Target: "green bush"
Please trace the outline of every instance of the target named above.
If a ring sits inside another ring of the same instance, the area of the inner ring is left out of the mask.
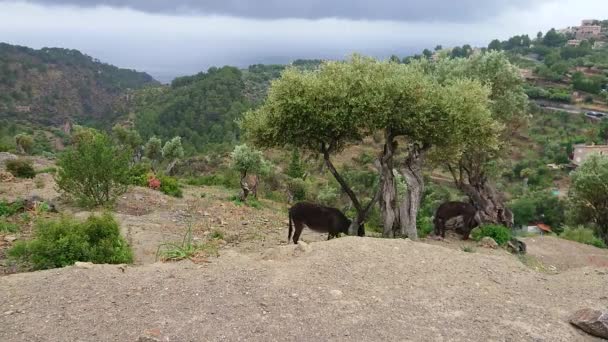
[[[127,190],[129,183],[129,170],[130,152],[115,145],[107,135],[92,131],[81,136],[75,146],[61,155],[57,164],[59,168],[56,177],[57,184],[60,190],[72,196],[85,206],[97,205],[104,205],[112,202]]]
[[[31,162],[25,159],[12,159],[6,161],[6,168],[13,176],[21,178],[34,178],[36,174]]]
[[[237,172],[230,169],[226,169],[211,175],[206,175],[194,178],[191,178],[186,181],[187,184],[197,186],[220,186],[231,189],[237,189],[241,187],[239,182],[240,178]]]
[[[113,264],[128,263],[133,262],[133,253],[125,240],[120,234],[118,224],[111,215],[105,214],[101,216],[91,216],[84,222],[80,222],[72,218],[65,217],[58,220],[44,220],[37,222],[35,229],[35,238],[30,241],[18,241],[8,252],[9,257],[30,267],[35,270],[63,267],[73,264],[77,261],[99,263],[109,263]]]
[[[15,233],[19,231],[19,226],[16,224],[7,221],[4,217],[0,217],[0,233]]]
[[[16,201],[12,203],[5,201],[0,200],[0,217],[5,216],[11,216],[17,213],[22,210],[24,206],[23,201]]]
[[[432,221],[432,218],[427,216],[418,216],[417,219],[417,224],[416,224],[419,237],[424,238],[430,234],[434,229],[434,225]]]
[[[475,228],[472,232],[472,238],[476,241],[480,241],[484,237],[490,237],[494,239],[499,245],[504,245],[512,238],[512,234],[510,229],[506,227],[499,225],[491,225],[485,225],[481,227]]]
[[[140,162],[132,166],[131,167],[128,172],[128,179],[129,184],[137,186],[148,187],[148,174],[151,170],[151,165],[147,163]]]
[[[302,201],[306,199],[306,182],[299,178],[290,178],[287,182],[287,189],[292,196],[294,201]]]
[[[559,236],[561,238],[577,242],[594,246],[600,248],[607,248],[606,244],[602,240],[595,236],[593,230],[582,226],[576,227],[565,227],[563,232]]]
[[[160,174],[158,177],[161,182],[160,191],[168,195],[179,198],[183,197],[183,193],[178,181],[176,178]]]

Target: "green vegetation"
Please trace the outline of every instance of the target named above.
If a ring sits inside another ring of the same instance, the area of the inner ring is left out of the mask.
[[[34,240],[28,241],[18,241],[8,252],[9,257],[21,263],[24,267],[36,270],[63,267],[73,264],[77,261],[99,263],[110,263],[114,264],[129,263],[133,262],[133,253],[125,240],[121,237],[118,225],[112,216],[107,213],[102,216],[91,216],[84,222],[80,222],[72,218],[65,217],[58,220],[42,220],[36,223]]]
[[[0,200],[0,217],[6,217],[11,216],[17,213],[22,210],[23,210],[23,202],[21,201],[16,201],[11,203],[3,200]]]
[[[19,231],[19,227],[17,224],[7,221],[6,217],[0,216],[0,233],[5,233],[3,234],[10,233],[15,233]]]
[[[160,191],[168,195],[180,198],[184,195],[178,181],[176,178],[161,174],[157,176],[161,183]]]
[[[570,212],[571,220],[576,223],[587,225],[594,227],[596,235],[606,244],[608,244],[608,206],[605,205],[608,201],[608,157],[597,155],[591,155],[572,175],[572,182],[569,194]]]
[[[96,205],[105,205],[113,202],[117,197],[125,192],[129,184],[129,167],[130,153],[113,144],[110,138],[102,133],[94,132],[89,136],[83,138],[74,146],[61,155],[57,163],[59,169],[56,176],[57,184],[60,190],[70,195],[83,205],[87,206]]]
[[[31,161],[21,158],[18,159],[13,159],[5,161],[6,168],[13,176],[21,178],[33,178],[37,175],[32,165]]]
[[[168,261],[176,261],[193,258],[201,256],[218,256],[218,246],[215,241],[211,241],[204,243],[196,243],[193,238],[192,233],[192,227],[189,226],[181,242],[179,243],[166,243],[160,245],[157,251],[157,260]],[[220,235],[214,232],[214,240],[219,239]]]
[[[474,229],[471,233],[471,237],[476,241],[480,241],[484,237],[490,237],[496,241],[500,246],[504,245],[512,238],[512,234],[510,229],[506,227],[499,225],[484,225]]]
[[[268,172],[269,166],[265,160],[261,151],[258,151],[249,147],[245,144],[241,145],[237,145],[231,154],[231,167],[236,171],[240,173],[240,181],[242,192],[240,199],[241,201],[246,202],[250,192],[254,192],[258,185],[257,183],[259,178],[248,183],[246,178],[248,175],[253,175],[262,174]]]
[[[607,248],[605,242],[595,236],[593,229],[582,227],[584,226],[579,226],[575,227],[565,227],[563,231],[559,236],[561,238],[577,242],[594,246],[600,248]]]

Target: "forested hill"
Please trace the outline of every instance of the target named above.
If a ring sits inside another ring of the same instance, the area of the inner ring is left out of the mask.
[[[0,119],[17,119],[24,122],[48,125],[62,124],[68,118],[83,124],[107,124],[124,112],[124,104],[127,92],[132,89],[138,89],[150,85],[160,84],[146,73],[116,67],[99,61],[76,50],[56,48],[45,48],[38,50],[20,46],[0,43]]]
[[[202,151],[224,147],[228,148],[238,141],[239,133],[236,121],[244,111],[257,105],[264,99],[271,80],[278,78],[286,65],[263,65],[257,64],[243,70],[233,67],[211,68],[207,71],[191,76],[176,78],[169,87],[161,87],[146,89],[138,92],[133,110],[136,118],[136,128],[145,138],[155,136],[165,139],[180,135],[188,152]],[[314,69],[320,64],[321,60],[295,60],[292,65],[299,68]]]

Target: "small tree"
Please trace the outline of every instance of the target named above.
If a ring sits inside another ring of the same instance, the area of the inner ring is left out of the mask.
[[[18,149],[19,153],[24,154],[30,154],[33,148],[34,144],[34,140],[32,136],[31,135],[23,134],[19,134],[15,136],[15,142]]]
[[[596,234],[606,243],[608,243],[608,158],[603,156],[595,155],[591,155],[572,175],[572,182],[569,193],[570,209],[570,214],[574,221],[584,224],[594,224],[596,228]]]
[[[169,161],[168,165],[165,172],[168,174],[170,174],[178,160],[184,157],[184,150],[181,141],[181,137],[174,137],[174,138],[166,142],[162,150],[162,155],[165,160]]]
[[[300,156],[300,155],[297,149],[294,149],[292,153],[292,157],[289,165],[288,164],[287,175],[292,178],[301,178],[303,179],[305,174],[304,167],[301,161]]]
[[[232,166],[234,169],[240,173],[240,183],[242,191],[241,198],[242,201],[246,201],[249,194],[253,192],[254,194],[257,187],[257,174],[263,171],[266,165],[266,163],[263,157],[262,152],[251,148],[244,144],[242,145],[237,145],[231,154]],[[249,175],[254,175],[255,179],[248,182],[246,177]]]
[[[143,141],[139,133],[135,130],[129,129],[117,123],[112,130],[119,144],[120,144],[134,151],[142,145]]]
[[[146,144],[144,150],[144,155],[152,161],[153,166],[157,164],[162,158],[162,142],[160,138],[155,137],[151,137]]]
[[[104,205],[112,202],[127,190],[129,179],[129,167],[130,153],[122,148],[115,146],[107,135],[97,132],[86,139],[82,139],[74,146],[61,155],[57,164],[59,168],[56,177],[57,184],[60,190],[72,196],[85,205]]]

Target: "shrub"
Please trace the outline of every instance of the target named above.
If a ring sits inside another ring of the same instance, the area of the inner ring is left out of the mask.
[[[417,222],[416,227],[417,225],[418,234],[420,238],[424,238],[430,234],[434,229],[434,225],[432,221],[431,217],[425,216],[418,216],[417,218]]]
[[[512,238],[512,234],[510,229],[506,227],[499,225],[491,225],[485,225],[481,227],[475,228],[472,232],[472,238],[476,241],[480,241],[484,237],[490,237],[494,239],[499,245],[504,245]]]
[[[129,183],[129,168],[130,152],[115,146],[107,135],[94,132],[81,138],[75,146],[60,156],[57,164],[59,168],[56,177],[57,184],[60,190],[74,197],[83,205],[104,205],[112,202],[127,190]]]
[[[218,247],[216,241],[211,241],[207,243],[201,244],[194,242],[192,234],[192,227],[189,226],[181,242],[182,243],[165,243],[160,245],[158,249],[156,258],[165,261],[177,261],[185,259],[192,259],[197,257],[201,254],[204,256],[211,256],[209,255],[218,256]],[[214,231],[214,234],[218,231]]]
[[[158,175],[158,179],[160,180],[160,191],[168,195],[175,197],[181,198],[183,195],[182,190],[177,179],[176,178],[164,175]]]
[[[0,217],[5,216],[11,216],[17,213],[22,210],[24,206],[23,201],[16,201],[12,203],[11,203],[4,201],[0,201]]]
[[[294,201],[301,201],[306,199],[306,182],[299,178],[292,178],[287,181],[287,188],[288,192],[292,195]]]
[[[148,186],[148,182],[149,174],[151,170],[151,165],[147,163],[141,162],[131,166],[128,172],[128,180],[129,184],[137,186],[141,186],[143,187]]]
[[[30,161],[23,159],[12,159],[6,161],[6,168],[13,176],[21,178],[35,178],[36,173]]]
[[[320,190],[317,197],[317,201],[322,204],[325,205],[330,206],[335,205],[338,199],[339,195],[338,190],[335,188],[330,186],[326,186]]]
[[[133,254],[126,241],[121,237],[118,225],[112,216],[108,214],[100,216],[91,216],[84,222],[80,222],[72,218],[65,217],[59,220],[44,220],[37,222],[35,229],[35,238],[28,242],[19,240],[8,252],[9,257],[28,265],[35,270],[63,267],[73,264],[78,261],[98,263],[107,263],[116,264],[133,262]]]
[[[19,227],[15,224],[7,221],[4,217],[0,217],[0,233],[15,233],[19,231]]]
[[[582,226],[576,227],[565,227],[563,233],[558,236],[561,238],[577,242],[594,246],[600,248],[607,248],[606,244],[600,239],[595,236],[593,230]]]
[[[303,163],[301,162],[300,155],[298,151],[299,150],[294,149],[291,160],[288,166],[286,173],[289,177],[294,178],[303,178],[305,173]]]

